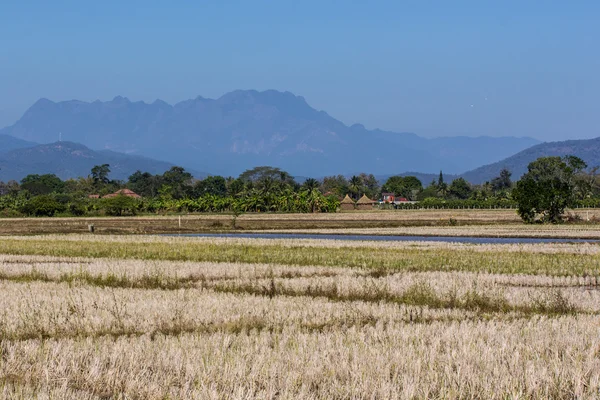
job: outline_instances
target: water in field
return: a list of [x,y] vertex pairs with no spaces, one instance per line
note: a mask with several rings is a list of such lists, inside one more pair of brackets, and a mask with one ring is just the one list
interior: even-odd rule
[[417,241],[440,242],[466,243],[475,244],[526,244],[549,243],[598,243],[600,240],[588,239],[552,238],[503,238],[456,236],[408,236],[386,235],[354,235],[311,234],[274,233],[201,233],[197,234],[177,234],[168,236],[201,237],[213,237],[273,239],[305,239],[328,240],[369,241]]

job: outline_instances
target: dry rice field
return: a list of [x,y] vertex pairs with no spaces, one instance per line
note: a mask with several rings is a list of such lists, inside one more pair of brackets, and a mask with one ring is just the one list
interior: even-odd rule
[[[560,228],[555,232],[550,228],[523,225],[515,210],[498,209],[484,210],[467,209],[455,210],[426,210],[389,210],[353,211],[325,214],[294,214],[250,213],[239,216],[234,223],[232,215],[221,214],[156,215],[129,217],[0,218],[0,235],[29,234],[60,234],[87,233],[90,225],[94,225],[96,234],[129,234],[186,233],[239,231],[295,231],[349,233],[399,234],[444,234],[446,228],[450,232],[456,229],[468,231],[467,235],[490,235],[495,236],[508,234],[533,235],[539,230],[550,236],[561,236]],[[577,224],[567,225],[573,229],[582,229],[593,230],[600,218],[600,209],[577,209],[567,213]]]
[[13,399],[443,399],[486,398],[497,399],[600,398],[600,244],[485,245],[426,242],[367,242],[139,236],[48,235],[0,237],[0,398]]
[[[363,211],[322,214],[285,214],[253,213],[243,214],[236,219],[235,230],[316,229],[320,228],[331,229],[354,228],[392,228],[402,226],[422,225],[431,226],[448,225],[451,217],[461,224],[488,224],[492,223],[515,224],[520,222],[515,210],[409,210],[385,211]],[[83,233],[88,232],[88,226],[94,224],[96,233],[103,234],[191,233],[233,230],[233,216],[228,214],[220,214],[204,214],[161,216],[116,217],[44,218],[0,218],[0,235],[26,234]],[[595,210],[593,215],[600,217],[600,210]]]

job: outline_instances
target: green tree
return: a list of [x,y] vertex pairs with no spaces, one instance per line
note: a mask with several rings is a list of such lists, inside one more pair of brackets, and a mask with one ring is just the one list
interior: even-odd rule
[[227,195],[233,197],[237,197],[241,196],[244,190],[244,181],[238,178],[238,179],[230,177],[226,179],[226,183]]
[[55,198],[49,195],[41,195],[32,198],[23,205],[20,210],[22,213],[32,216],[45,216],[50,217],[54,215],[55,213],[64,211],[66,207],[57,201],[56,202]]
[[287,172],[274,167],[266,166],[260,166],[243,172],[238,179],[244,182],[246,191],[249,192],[254,188],[265,194],[275,194],[280,192],[287,188],[293,188],[297,189],[297,184],[291,175]]
[[444,182],[444,178],[441,169],[439,175],[438,180],[436,186],[438,194],[441,197],[445,197],[448,193],[448,185]]
[[325,204],[325,199],[317,187],[313,187],[312,189],[308,189],[305,191],[306,201],[309,208],[312,213],[320,211],[321,207]]
[[293,177],[289,173],[278,168],[267,166],[260,166],[252,169],[247,170],[240,174],[239,178],[243,181],[247,181],[258,182],[263,180],[266,178],[270,178],[276,181],[291,184],[295,183]]
[[512,185],[511,178],[512,173],[507,169],[503,168],[500,173],[498,177],[493,178],[491,182],[491,186],[492,190],[496,193],[510,189]]
[[398,176],[391,176],[386,182],[382,188],[382,191],[394,193],[395,195],[400,197],[404,197],[410,200],[416,200],[419,192],[423,190],[422,184],[420,180],[413,176],[408,176],[404,177]]
[[208,194],[218,196],[225,196],[227,193],[227,184],[225,179],[221,176],[209,176],[204,179],[196,182],[194,186],[194,196],[199,197]]
[[362,181],[362,186],[363,192],[368,197],[372,199],[378,197],[381,192],[381,189],[377,180],[373,174],[361,173],[359,176]]
[[163,177],[159,175],[153,175],[147,172],[142,172],[138,170],[134,173],[128,178],[127,186],[136,193],[144,197],[154,197],[159,194],[159,190],[163,184]]
[[1,181],[0,182],[0,196],[10,195],[11,196],[15,196],[19,193],[20,189],[20,186],[17,182],[13,180],[9,180],[9,181],[5,183]]
[[357,199],[361,196],[363,189],[363,183],[362,179],[358,176],[352,176],[349,181],[349,190],[354,198]]
[[404,186],[404,178],[400,176],[392,176],[387,179],[385,183],[382,187],[382,192],[388,192],[393,193],[397,196],[403,196]]
[[64,190],[65,184],[59,177],[54,174],[43,174],[45,175],[30,174],[21,180],[21,189],[28,190],[33,196],[52,193],[62,193]]
[[138,207],[140,203],[140,201],[134,198],[123,195],[119,195],[114,197],[101,199],[101,205],[107,215],[117,216],[128,215],[135,215]]
[[597,171],[597,168],[592,168],[590,172],[585,172],[585,170],[588,166],[581,158],[574,156],[565,156],[565,162],[572,167],[574,172],[573,183],[573,188],[574,194],[578,200],[584,200],[584,199],[592,196],[594,191],[594,185],[595,175]]
[[76,195],[80,197],[86,197],[91,194],[97,194],[95,188],[93,179],[89,176],[85,177],[80,177],[76,179],[69,179],[65,181],[65,187],[64,189],[65,193],[68,193]]
[[169,193],[172,198],[179,199],[184,198],[188,193],[191,187],[192,175],[188,172],[182,167],[178,166],[174,166],[164,173],[162,177],[162,188],[169,187]]
[[530,163],[528,167],[528,171],[517,184],[512,194],[518,205],[518,213],[524,221],[529,223],[534,222],[539,216],[542,222],[558,223],[562,221],[561,217],[566,207],[572,206],[574,202],[573,190],[575,169],[580,165],[575,164],[575,168],[571,164],[572,160],[568,157],[564,159],[557,157],[542,157]]
[[472,192],[471,186],[464,178],[460,177],[461,178],[454,179],[451,183],[448,189],[449,194],[454,197],[462,200],[467,199],[471,196]]
[[318,189],[320,186],[320,182],[317,180],[313,178],[309,178],[302,184],[302,188],[305,190],[307,190],[311,191],[314,189]]
[[331,193],[335,194],[341,197],[346,195],[349,191],[349,185],[347,179],[342,175],[335,176],[329,176],[324,178],[320,188],[321,192],[326,194]]
[[109,164],[103,164],[92,167],[91,172],[92,178],[96,186],[100,186],[104,184],[107,184],[111,181],[107,178],[111,171]]

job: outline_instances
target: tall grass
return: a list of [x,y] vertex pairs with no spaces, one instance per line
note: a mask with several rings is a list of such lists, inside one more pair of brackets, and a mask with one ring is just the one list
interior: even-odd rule
[[368,243],[319,246],[315,242],[203,241],[157,238],[12,238],[0,242],[0,398],[139,399],[266,399],[341,399],[484,398],[497,399],[596,398],[600,388],[600,364],[598,255],[561,251],[554,253],[519,252],[509,247],[388,247]]

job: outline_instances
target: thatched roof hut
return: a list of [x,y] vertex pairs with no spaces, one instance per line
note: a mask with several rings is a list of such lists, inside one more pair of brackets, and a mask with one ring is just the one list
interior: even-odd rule
[[372,209],[372,208],[375,203],[376,202],[370,199],[364,194],[363,195],[357,202],[356,205],[357,205],[357,209],[362,210],[368,210]]
[[134,198],[138,198],[142,197],[129,189],[122,189],[120,190],[119,190],[114,193],[103,196],[103,198],[112,198],[121,195]]
[[355,204],[353,200],[346,194],[346,195],[342,201],[340,203],[341,210],[354,210],[355,206]]

